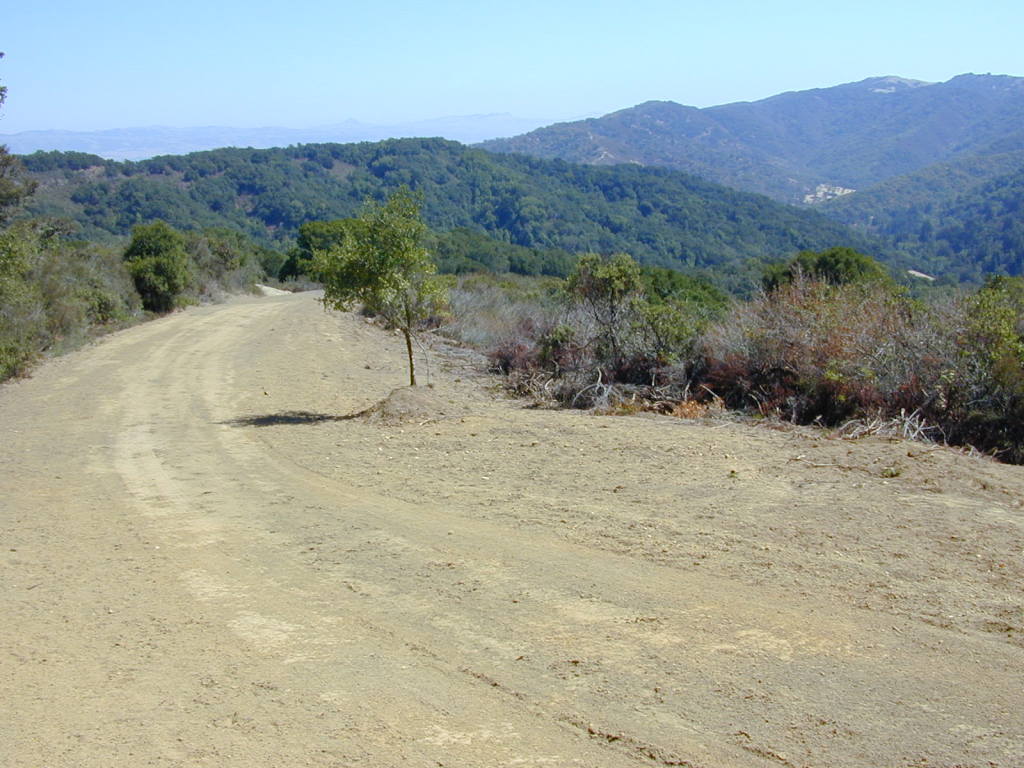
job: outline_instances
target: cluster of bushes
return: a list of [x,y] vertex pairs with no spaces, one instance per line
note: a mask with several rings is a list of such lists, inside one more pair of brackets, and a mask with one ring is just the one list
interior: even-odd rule
[[626,388],[669,393],[683,390],[695,355],[695,345],[711,321],[726,311],[728,297],[708,283],[666,268],[642,267],[624,253],[607,258],[590,254],[582,256],[566,280],[476,276],[462,279],[451,293],[453,320],[448,330],[460,338],[488,351],[495,369],[509,376],[514,388],[580,407],[608,406]]
[[913,419],[950,444],[970,445],[1014,463],[1024,463],[1024,278],[995,277],[973,293],[927,301],[914,299],[872,260],[845,248],[806,253],[766,270],[764,291],[748,301],[730,301],[712,287],[674,272],[639,267],[629,256],[584,256],[568,279],[535,285],[481,278],[464,279],[453,293],[454,333],[487,349],[494,366],[520,391],[578,407],[610,407],[640,399],[662,409],[681,401],[714,402],[736,409],[804,424],[840,425],[854,419]]
[[881,280],[836,285],[803,277],[734,307],[724,322],[713,326],[703,340],[701,382],[731,406],[781,416],[798,423],[839,424],[852,418],[915,416],[951,444],[970,445],[1015,463],[1024,463],[1024,279],[996,277],[974,293],[931,304],[910,299],[902,292]]
[[137,313],[140,302],[120,255],[110,250],[87,244],[68,241],[60,229],[42,222],[20,222],[0,232],[0,380],[22,372],[41,351],[74,345],[83,339],[91,329],[121,325]]
[[135,227],[129,246],[122,250],[74,240],[69,224],[35,219],[18,221],[0,231],[0,381],[23,372],[40,353],[73,347],[97,332],[122,326],[143,316],[143,310],[159,313],[202,300],[214,299],[225,293],[250,289],[265,273],[265,266],[282,257],[254,244],[244,235],[220,228],[197,232],[180,232],[161,221]]
[[225,228],[211,228],[198,232],[180,232],[163,221],[158,220],[148,224],[136,226],[123,257],[145,310],[156,312],[165,312],[197,301],[215,299],[224,294],[252,289],[256,282],[265,278],[269,270],[279,266],[284,260],[278,253],[257,245],[243,234]]

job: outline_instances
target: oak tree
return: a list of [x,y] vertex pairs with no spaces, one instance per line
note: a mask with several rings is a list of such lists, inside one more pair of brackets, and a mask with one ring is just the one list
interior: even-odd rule
[[346,312],[358,303],[382,318],[388,326],[400,330],[405,339],[408,358],[410,386],[416,385],[412,338],[422,322],[439,311],[446,299],[446,281],[436,275],[435,265],[422,244],[427,228],[421,217],[419,199],[403,186],[384,202],[368,201],[358,218],[347,222],[347,235],[338,243],[325,250],[314,250],[313,266],[324,287],[323,303],[328,308]]

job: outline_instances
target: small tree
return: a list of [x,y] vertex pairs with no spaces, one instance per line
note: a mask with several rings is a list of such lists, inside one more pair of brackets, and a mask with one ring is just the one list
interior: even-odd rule
[[413,351],[413,336],[419,324],[440,310],[446,300],[446,282],[437,276],[435,266],[421,243],[428,229],[420,217],[419,201],[405,186],[382,203],[367,201],[360,217],[347,223],[347,233],[342,242],[324,250],[315,250],[313,264],[326,291],[322,302],[328,308],[347,312],[356,302],[382,317],[389,327],[398,329],[404,334],[408,357],[410,386],[416,385]]
[[597,332],[597,356],[617,367],[622,362],[625,340],[635,319],[635,312],[643,294],[640,266],[628,254],[617,254],[607,258],[596,254],[586,254],[581,256],[567,282],[567,291],[574,301],[581,306],[593,322]]

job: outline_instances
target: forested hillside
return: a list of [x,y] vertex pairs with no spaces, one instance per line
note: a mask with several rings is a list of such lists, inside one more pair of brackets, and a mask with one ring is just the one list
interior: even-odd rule
[[345,145],[325,144],[265,150],[229,149],[119,163],[80,153],[36,153],[23,159],[41,187],[29,206],[30,214],[66,217],[80,223],[84,237],[97,238],[126,235],[135,224],[160,218],[183,230],[227,225],[270,245],[289,245],[303,221],[351,217],[367,197],[378,198],[404,184],[423,194],[425,220],[435,231],[462,228],[483,232],[496,239],[528,248],[583,252],[628,252],[647,264],[718,272],[727,284],[750,286],[760,272],[756,264],[800,251],[846,244],[892,262],[900,255],[818,213],[787,206],[758,195],[735,191],[673,170],[635,166],[595,167],[509,155],[497,155],[439,139],[413,139]]
[[933,269],[970,281],[978,281],[987,273],[1024,275],[1024,151],[1015,152],[966,159],[952,163],[935,165],[917,173],[895,178],[875,187],[828,202],[821,209],[826,215],[866,232],[890,238],[902,248],[932,253]]
[[1024,78],[986,75],[962,75],[943,83],[932,84],[895,77],[874,78],[833,87],[781,94],[764,100],[697,109],[670,102],[649,102],[599,118],[545,127],[519,137],[484,142],[484,148],[596,164],[636,163],[675,168],[742,189],[763,193],[788,202],[799,202],[820,184],[859,189],[957,157],[1002,153],[1024,148]]

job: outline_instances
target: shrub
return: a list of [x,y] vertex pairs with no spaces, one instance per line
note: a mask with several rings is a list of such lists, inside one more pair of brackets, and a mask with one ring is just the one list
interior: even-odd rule
[[630,350],[631,335],[637,320],[636,314],[643,294],[640,266],[627,254],[618,254],[605,258],[592,253],[581,256],[567,280],[567,293],[587,317],[595,329],[590,343],[594,345],[595,362],[616,369],[621,367]]
[[27,226],[17,226],[0,233],[0,380],[19,374],[45,344],[45,314],[40,292],[30,279],[30,271],[38,243],[35,233]]
[[968,443],[1017,463],[1024,463],[1024,278],[995,277],[990,279],[981,289],[961,302],[960,322],[957,331],[957,351],[945,376],[944,409],[938,416],[944,418],[950,439],[959,443]]
[[44,221],[24,221],[0,233],[0,379],[21,373],[43,351],[71,346],[86,338],[96,328],[126,321],[137,311],[138,300],[124,264],[116,254],[93,245],[69,242],[64,239],[66,228]]
[[561,322],[564,315],[564,306],[560,300],[563,282],[553,278],[534,278],[515,275],[495,275],[483,273],[460,276],[449,294],[450,318],[440,332],[487,353],[519,344],[532,348],[542,336]]
[[886,286],[876,282],[838,286],[800,278],[735,309],[709,332],[706,342],[706,385],[725,399],[728,406],[742,408],[754,407],[762,413],[776,413],[801,424],[816,421],[835,423],[859,413],[881,408],[923,404],[937,398],[943,358],[947,358],[953,341],[936,328],[923,307],[917,307]]
[[256,283],[266,275],[262,263],[270,251],[258,246],[244,234],[221,228],[210,228],[200,233],[191,233],[185,237],[185,248],[189,256],[192,273],[192,284],[197,299],[219,298],[220,294],[253,290]]
[[627,255],[608,257],[585,255],[567,281],[537,280],[515,276],[474,275],[462,278],[451,296],[453,321],[443,330],[487,352],[494,369],[510,376],[510,385],[521,392],[582,407],[611,403],[629,389],[631,398],[638,388],[656,388],[682,393],[689,382],[697,340],[718,306],[728,301],[719,291],[698,280],[664,270],[641,268]]
[[762,281],[765,291],[772,291],[799,278],[826,283],[835,286],[857,283],[876,282],[890,286],[894,285],[892,279],[885,267],[873,258],[846,247],[834,247],[818,252],[807,250],[800,252],[787,262],[782,262],[768,265],[765,269]]
[[124,258],[145,309],[154,312],[167,312],[179,305],[183,292],[192,283],[189,257],[185,249],[185,238],[165,222],[158,220],[150,224],[138,225],[133,230],[132,239],[124,254]]

